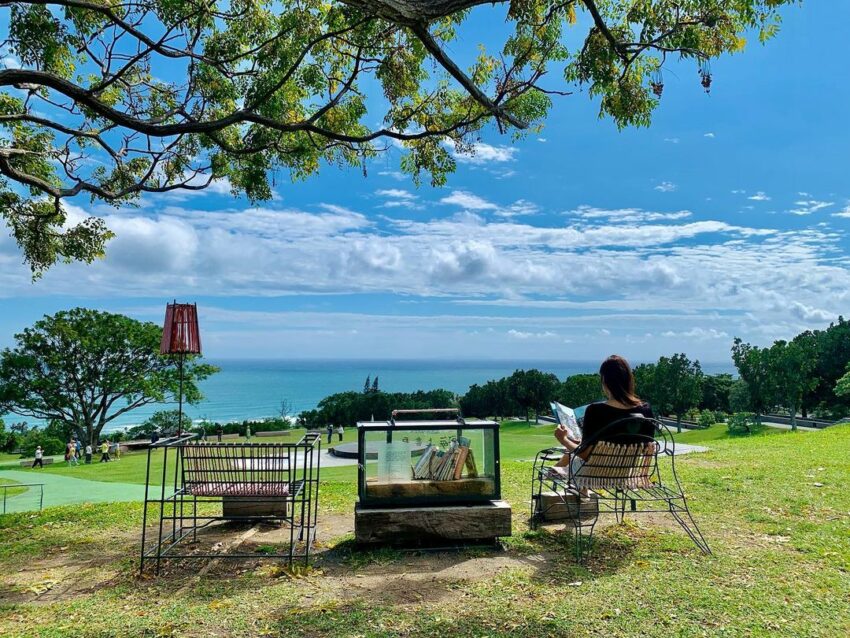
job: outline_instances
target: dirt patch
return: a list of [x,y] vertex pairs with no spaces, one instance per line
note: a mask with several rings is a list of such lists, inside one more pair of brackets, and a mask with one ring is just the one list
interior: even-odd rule
[[85,547],[60,547],[41,557],[32,558],[15,571],[7,570],[0,575],[0,602],[7,604],[23,603],[44,604],[75,598],[110,583],[119,575],[118,562],[126,558],[127,548],[138,543],[136,534],[129,533],[117,537],[111,546],[115,550],[108,552],[96,552]]

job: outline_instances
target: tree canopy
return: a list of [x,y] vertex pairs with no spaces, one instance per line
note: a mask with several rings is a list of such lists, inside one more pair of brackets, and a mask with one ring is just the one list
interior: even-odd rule
[[[141,322],[122,315],[79,308],[45,317],[16,336],[16,346],[0,352],[0,412],[12,412],[25,416],[68,424],[83,441],[94,444],[105,426],[116,418],[143,405],[172,399],[178,390],[178,374],[175,359],[158,354],[163,329],[155,324]],[[185,367],[184,396],[190,404],[202,398],[196,383],[218,370],[214,367],[189,359]]]
[[[0,40],[15,62],[0,70],[0,211],[36,275],[58,260],[92,260],[102,254],[111,234],[100,219],[70,220],[61,201],[80,195],[118,205],[135,201],[141,194],[203,189],[218,180],[254,200],[270,200],[275,173],[301,180],[328,164],[366,167],[369,159],[396,144],[406,150],[401,167],[418,181],[426,174],[437,185],[456,167],[451,150],[469,151],[484,127],[492,123],[503,133],[518,135],[540,128],[555,97],[583,89],[599,101],[601,116],[612,118],[620,126],[647,125],[663,91],[663,71],[668,58],[689,58],[700,72],[703,88],[711,85],[710,59],[742,49],[750,32],[765,41],[779,29],[781,7],[797,0],[562,0],[301,0],[297,1],[240,0],[117,2],[110,0],[23,0],[0,3],[6,26]],[[459,52],[466,21],[486,3],[507,22],[507,34],[495,51],[481,48],[477,54]]]

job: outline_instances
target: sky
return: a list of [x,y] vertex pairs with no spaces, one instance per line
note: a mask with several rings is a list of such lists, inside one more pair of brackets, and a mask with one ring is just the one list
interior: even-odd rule
[[[734,336],[760,345],[830,324],[850,302],[850,186],[848,169],[850,84],[842,48],[850,3],[809,3],[786,10],[780,35],[762,47],[753,37],[743,53],[713,61],[711,94],[703,92],[695,64],[672,64],[664,74],[664,96],[649,128],[618,131],[611,121],[598,119],[598,104],[582,92],[556,99],[543,131],[516,142],[487,129],[472,156],[457,156],[458,168],[443,188],[417,187],[398,170],[402,151],[393,149],[370,164],[367,172],[325,166],[317,176],[294,184],[278,176],[273,200],[256,206],[232,196],[224,183],[202,192],[148,197],[139,208],[118,210],[77,200],[68,205],[72,219],[97,213],[118,236],[107,246],[107,258],[92,265],[59,264],[34,283],[13,241],[0,231],[0,347],[13,345],[14,334],[45,314],[84,305],[161,323],[166,300],[198,302],[205,352],[211,358],[394,358],[595,360],[616,352],[641,362],[680,351],[706,362],[727,362]],[[476,10],[457,47],[495,46],[504,9]]]

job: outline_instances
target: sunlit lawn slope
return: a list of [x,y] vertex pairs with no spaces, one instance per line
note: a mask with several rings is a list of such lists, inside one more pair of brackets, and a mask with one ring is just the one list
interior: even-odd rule
[[[667,519],[635,519],[622,526],[607,526],[598,534],[592,559],[584,568],[573,563],[570,538],[557,525],[533,534],[527,530],[529,462],[509,460],[503,467],[504,496],[515,506],[514,534],[501,554],[476,551],[424,556],[392,551],[353,551],[348,535],[326,541],[313,573],[294,579],[259,563],[227,563],[196,580],[197,565],[185,566],[157,579],[138,579],[136,557],[141,507],[137,504],[111,504],[50,509],[41,514],[0,516],[0,636],[322,636],[703,636],[845,636],[850,634],[850,493],[845,489],[850,471],[850,426],[841,426],[817,433],[780,433],[744,438],[711,440],[711,452],[682,457],[677,463],[695,515],[715,553],[704,558]],[[325,521],[350,521],[356,489],[349,476],[332,477],[322,485],[322,515]],[[505,438],[517,437],[515,458],[529,458],[541,441],[548,446],[548,431],[508,425]],[[88,471],[127,471],[131,459]]]

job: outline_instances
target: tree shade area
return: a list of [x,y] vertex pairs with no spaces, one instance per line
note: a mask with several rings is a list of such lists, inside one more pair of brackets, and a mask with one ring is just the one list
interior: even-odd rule
[[[554,99],[580,90],[599,100],[600,114],[623,126],[646,126],[663,93],[663,68],[669,56],[693,61],[706,91],[711,85],[710,59],[744,49],[747,34],[765,41],[777,33],[780,7],[795,0],[699,0],[628,2],[620,0],[514,1],[448,0],[375,0],[252,2],[239,1],[114,3],[74,0],[25,0],[1,5],[6,25],[2,40],[16,60],[15,68],[0,69],[0,210],[36,276],[58,260],[91,260],[103,254],[110,232],[99,218],[70,222],[61,201],[78,196],[115,203],[133,202],[142,194],[203,189],[220,180],[255,201],[272,198],[271,176],[282,171],[299,180],[330,164],[365,167],[369,159],[396,144],[406,149],[400,167],[419,181],[425,174],[438,186],[456,166],[449,149],[468,150],[487,124],[515,137],[540,128]],[[470,15],[484,4],[499,5],[509,28],[500,50],[481,50],[473,60],[454,54]]]

